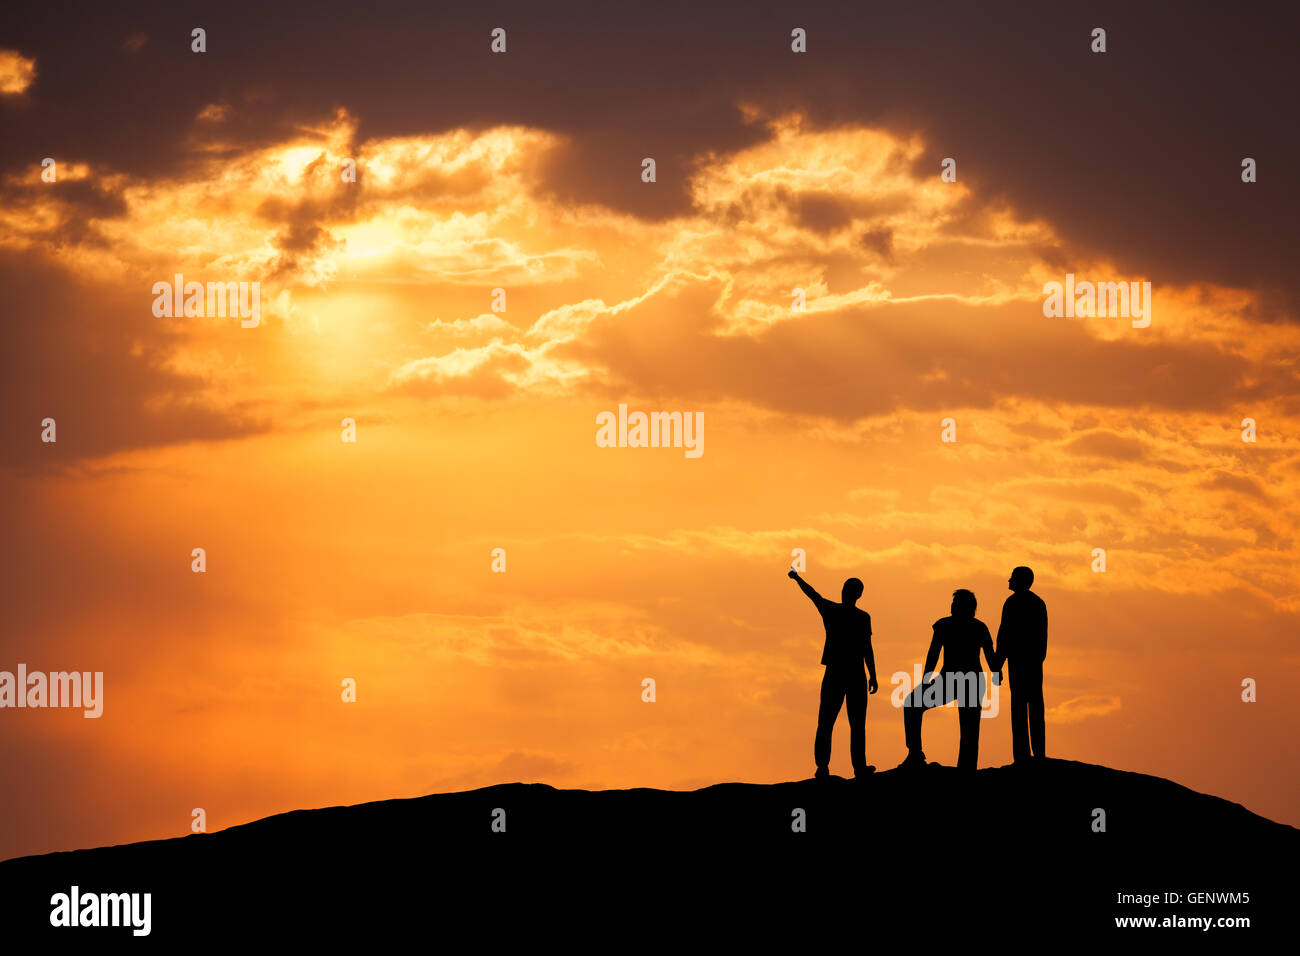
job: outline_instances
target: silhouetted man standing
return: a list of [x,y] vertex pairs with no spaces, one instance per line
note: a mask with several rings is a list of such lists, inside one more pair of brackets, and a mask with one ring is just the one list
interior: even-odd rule
[[[977,767],[982,699],[986,688],[986,678],[979,659],[981,650],[994,670],[995,652],[988,628],[974,616],[977,605],[975,595],[965,588],[953,592],[950,616],[934,622],[932,639],[926,657],[921,684],[904,701],[904,722],[908,755],[899,768],[923,766],[926,761],[922,746],[922,718],[925,710],[955,701],[957,705],[960,734],[958,768],[973,770]],[[943,672],[937,677],[933,674],[941,651],[943,655]]]
[[1043,665],[1046,653],[1048,623],[1045,602],[1030,589],[1035,576],[1030,568],[1021,566],[1014,569],[1008,581],[1012,594],[1005,600],[997,640],[998,668],[1004,660],[1009,664],[1010,708],[1013,742],[1013,757],[1016,762],[1027,761],[1032,756],[1045,757],[1045,726],[1043,689]]
[[[833,727],[842,705],[846,705],[850,734],[850,752],[855,777],[863,777],[875,770],[865,762],[865,721],[868,693],[875,694],[878,688],[871,638],[870,615],[855,605],[865,589],[858,578],[847,579],[842,588],[842,603],[827,601],[802,579],[794,569],[788,575],[814,603],[823,620],[826,638],[821,662],[826,668],[821,687],[818,720],[814,749],[817,778],[828,777]],[[864,672],[864,663],[870,676],[869,683]]]

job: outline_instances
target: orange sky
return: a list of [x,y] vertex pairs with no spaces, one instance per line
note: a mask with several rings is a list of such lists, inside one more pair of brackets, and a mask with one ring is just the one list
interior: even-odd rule
[[[1052,617],[1045,686],[1050,754],[1160,775],[1299,825],[1295,626],[1300,600],[1294,568],[1300,445],[1281,377],[1300,346],[1293,326],[1256,324],[1257,296],[1212,282],[1156,283],[1153,320],[1044,318],[1042,285],[1067,273],[1119,281],[1151,279],[1123,258],[1076,248],[1049,222],[1024,220],[1001,198],[915,168],[928,144],[918,135],[741,105],[758,145],[693,156],[688,211],[656,220],[556,197],[540,181],[567,146],[562,134],[516,124],[400,137],[359,137],[357,118],[343,109],[264,147],[233,149],[221,103],[196,108],[183,169],[148,179],[68,155],[58,183],[42,183],[38,164],[11,176],[0,216],[0,259],[17,297],[41,295],[50,325],[23,330],[22,450],[0,479],[11,516],[4,668],[104,670],[105,712],[7,711],[4,856],[183,834],[200,806],[212,830],[279,811],[537,779],[562,787],[694,787],[725,780],[774,781],[810,776],[822,632],[814,610],[785,576],[793,547],[807,550],[809,582],[830,597],[849,574],[864,579],[882,685],[868,712],[868,760],[888,768],[904,756],[902,718],[889,702],[889,676],[918,664],[955,587],[973,588],[993,630],[1012,566],[1032,565]],[[229,318],[154,318],[150,286],[179,272],[196,281],[261,281],[262,323],[252,330]],[[595,416],[618,408],[705,413],[704,451],[597,448]],[[114,200],[88,240],[52,237],[81,181]],[[88,352],[61,392],[42,386],[47,351],[68,341]],[[946,711],[926,721],[927,754],[954,762],[957,720]],[[1006,716],[983,723],[981,766],[1011,759]],[[831,770],[847,774],[847,728],[840,720]],[[39,420],[58,419],[58,446],[40,446]],[[192,548],[207,549],[207,573],[190,572]],[[1240,701],[1245,677],[1259,680],[1259,702]],[[507,549],[507,573],[491,573],[492,549]],[[357,703],[340,701],[341,679],[357,680]],[[1243,417],[1258,421],[1258,443],[1241,441]],[[341,419],[357,421],[357,443],[341,442]],[[942,419],[955,419],[958,442],[940,442]],[[1089,569],[1096,547],[1107,549],[1107,573]],[[657,702],[641,702],[644,677],[657,680]],[[358,183],[340,179],[344,159],[357,160]],[[807,311],[791,310],[793,288],[807,290]],[[506,289],[506,311],[492,312],[492,289]]]

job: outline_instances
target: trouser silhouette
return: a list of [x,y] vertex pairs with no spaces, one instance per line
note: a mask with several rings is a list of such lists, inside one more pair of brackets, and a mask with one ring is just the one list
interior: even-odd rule
[[833,727],[843,704],[846,708],[850,731],[850,756],[855,773],[863,771],[866,766],[865,753],[865,721],[868,691],[866,676],[860,662],[857,668],[839,669],[827,665],[821,686],[818,720],[814,749],[815,762],[819,769],[827,768],[830,760]]
[[981,711],[981,704],[985,689],[985,676],[981,670],[976,681],[967,683],[951,680],[947,674],[934,678],[928,683],[917,687],[904,702],[905,739],[909,754],[923,755],[922,738],[922,719],[925,711],[956,700],[960,735],[958,768],[974,770],[977,766]]
[[1010,713],[1012,726],[1013,760],[1024,760],[1030,758],[1032,745],[1032,756],[1045,757],[1045,722],[1041,667],[1018,667],[1013,661],[1010,666]]

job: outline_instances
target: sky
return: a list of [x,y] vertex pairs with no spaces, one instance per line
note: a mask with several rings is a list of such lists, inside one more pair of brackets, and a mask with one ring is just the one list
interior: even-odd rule
[[[0,669],[103,671],[105,710],[0,709],[0,857],[188,834],[197,807],[211,831],[278,812],[533,780],[567,788],[693,788],[724,781],[772,782],[810,777],[823,636],[817,612],[785,575],[799,548],[808,582],[831,598],[849,575],[863,579],[882,688],[867,708],[868,761],[887,769],[906,753],[892,677],[914,671],[955,587],[972,588],[994,632],[1011,567],[1030,565],[1051,617],[1045,683],[1048,755],[1158,775],[1300,826],[1296,545],[1300,464],[1297,238],[1295,13],[1243,16],[1226,6],[942,4],[921,10],[867,10],[856,4],[663,6],[623,15],[599,6],[232,5],[200,10],[70,4],[5,11],[0,27],[0,516],[6,530]],[[1066,278],[1152,284],[1150,318],[1045,316],[1044,285]],[[620,409],[703,415],[702,450],[599,446],[597,416]],[[156,315],[154,284],[258,282],[260,316]],[[954,764],[957,720],[949,709],[926,717],[926,753]],[[982,722],[981,767],[1011,760],[1006,711]],[[830,769],[851,773],[841,716]]]

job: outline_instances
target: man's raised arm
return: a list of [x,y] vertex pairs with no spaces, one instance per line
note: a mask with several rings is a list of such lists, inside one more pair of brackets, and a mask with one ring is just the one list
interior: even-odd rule
[[826,603],[825,599],[800,577],[797,571],[791,569],[788,574],[790,578],[794,579],[804,594],[808,596],[811,601],[820,608],[823,603]]

